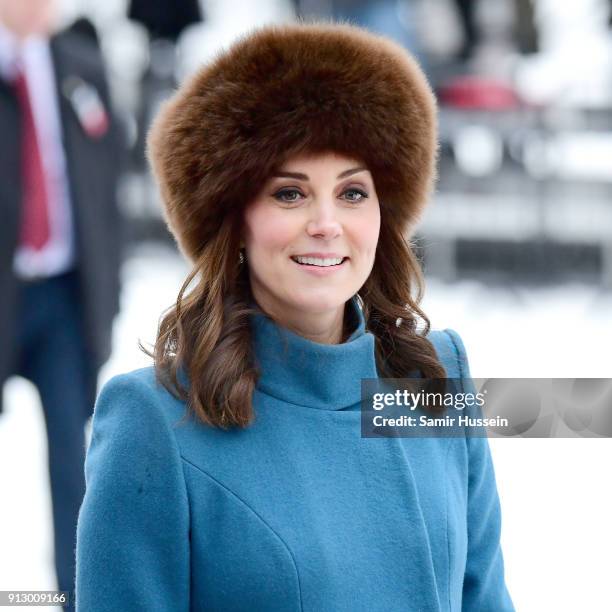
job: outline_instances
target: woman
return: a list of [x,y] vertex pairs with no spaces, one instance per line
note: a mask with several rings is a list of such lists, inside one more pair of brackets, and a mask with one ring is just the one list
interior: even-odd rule
[[241,39],[183,86],[157,117],[149,138],[149,155],[163,195],[167,223],[193,267],[172,309],[162,318],[154,352],[155,366],[114,377],[104,387],[97,401],[86,467],[87,490],[79,518],[77,545],[77,604],[81,610],[493,610],[513,610],[504,582],[498,495],[486,438],[426,439],[365,439],[360,436],[360,379],[409,376],[469,378],[468,363],[462,343],[455,331],[429,332],[429,322],[418,306],[422,289],[421,271],[406,239],[425,204],[433,182],[436,147],[435,101],[422,73],[407,53],[393,42],[352,26],[320,23],[265,27]]

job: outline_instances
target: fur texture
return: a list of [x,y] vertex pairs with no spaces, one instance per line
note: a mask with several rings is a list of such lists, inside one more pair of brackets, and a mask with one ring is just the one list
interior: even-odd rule
[[403,47],[393,41],[348,23],[313,22],[262,27],[243,36],[187,81],[161,109],[148,135],[148,156],[161,190],[167,224],[185,255],[194,262],[229,210],[239,212],[260,190],[264,180],[291,155],[304,152],[336,151],[361,159],[372,172],[382,211],[411,231],[426,204],[434,182],[437,147],[436,100],[419,66]]

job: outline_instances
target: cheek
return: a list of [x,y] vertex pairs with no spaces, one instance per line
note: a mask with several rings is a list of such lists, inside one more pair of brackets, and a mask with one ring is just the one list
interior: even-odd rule
[[299,232],[299,226],[283,211],[276,211],[260,206],[252,209],[246,216],[247,233],[245,242],[252,259],[272,257],[283,251],[292,243]]
[[377,246],[380,229],[380,213],[377,206],[364,215],[354,220],[351,226],[351,234],[353,243],[362,254],[373,257]]

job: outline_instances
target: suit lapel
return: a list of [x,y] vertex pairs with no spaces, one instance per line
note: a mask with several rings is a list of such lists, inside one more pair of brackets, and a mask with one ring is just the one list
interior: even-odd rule
[[20,143],[21,139],[21,119],[18,102],[10,84],[0,77],[0,135],[0,170],[6,179],[0,182],[0,218],[2,222],[0,226],[0,253],[4,254],[5,249],[10,247],[11,253],[16,243],[16,235],[22,192],[22,187],[20,179],[21,171]]
[[70,63],[70,57],[63,51],[60,37],[56,36],[50,40],[50,47],[55,76],[58,105],[62,127],[62,134],[65,140],[67,134],[66,127],[75,118],[68,99],[63,93],[63,89],[65,82],[69,75],[71,70]]

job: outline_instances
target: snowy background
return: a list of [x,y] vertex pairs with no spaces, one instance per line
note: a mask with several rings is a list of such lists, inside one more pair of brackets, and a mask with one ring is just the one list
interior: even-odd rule
[[[612,607],[609,573],[612,561],[612,488],[609,483],[612,464],[612,439],[591,439],[493,439],[491,443],[503,513],[502,537],[508,585],[519,612],[568,611],[608,612]],[[610,348],[612,344],[612,293],[599,291],[596,287],[577,284],[539,290],[524,288],[492,289],[475,281],[444,285],[432,279],[427,284],[424,308],[436,329],[451,327],[460,333],[466,346],[473,377],[608,377],[610,373]],[[36,390],[26,381],[15,377],[5,386],[6,412],[0,419],[0,486],[3,502],[0,506],[0,589],[54,589],[51,513],[46,458],[46,440],[43,417]],[[100,384],[114,374],[151,364],[137,347],[138,340],[153,342],[159,314],[172,303],[186,273],[186,266],[173,250],[153,244],[140,246],[125,264],[122,309],[114,330],[114,354],[101,373]]]

